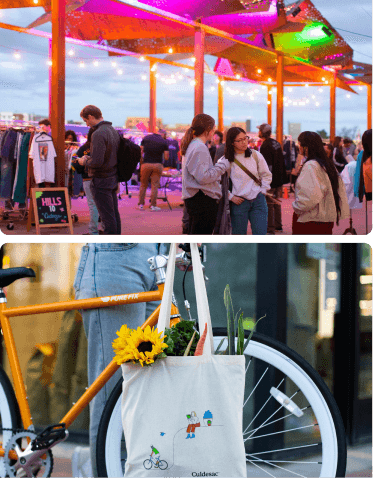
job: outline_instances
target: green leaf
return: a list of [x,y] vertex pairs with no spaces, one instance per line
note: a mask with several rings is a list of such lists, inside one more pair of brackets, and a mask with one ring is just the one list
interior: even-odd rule
[[238,317],[238,322],[237,326],[238,330],[237,335],[238,338],[237,343],[237,355],[241,355],[243,354],[244,346],[245,333],[243,323],[243,314],[242,312],[239,318]]
[[225,337],[224,337],[219,344],[216,350],[215,349],[215,354],[219,354],[218,353],[223,344],[225,339],[227,338]]
[[266,313],[265,315],[258,319],[258,320],[251,331],[250,335],[249,336],[244,345],[243,350],[243,354],[246,349],[252,337],[257,325],[260,321],[261,320],[266,317]]
[[228,344],[228,355],[235,355],[235,349],[234,345],[235,341],[234,313],[233,305],[231,297],[229,284],[227,285],[224,291],[224,302],[227,312],[227,322]]

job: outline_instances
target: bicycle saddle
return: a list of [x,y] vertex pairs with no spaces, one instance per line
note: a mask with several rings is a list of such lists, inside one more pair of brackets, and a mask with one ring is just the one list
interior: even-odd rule
[[35,277],[35,273],[33,269],[24,267],[14,267],[16,268],[0,269],[0,288],[6,287],[15,281],[22,278],[31,277]]

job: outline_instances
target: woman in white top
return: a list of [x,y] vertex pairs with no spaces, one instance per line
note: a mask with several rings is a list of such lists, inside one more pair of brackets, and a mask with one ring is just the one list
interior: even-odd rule
[[315,132],[306,131],[301,133],[298,139],[300,146],[300,152],[307,158],[295,185],[295,200],[293,204],[294,213],[293,218],[293,234],[332,234],[334,223],[338,224],[340,219],[349,218],[349,208],[344,184],[337,171],[332,158],[327,157],[321,137]]
[[188,129],[181,142],[181,152],[184,157],[182,163],[182,195],[189,218],[187,234],[212,234],[214,229],[218,210],[218,204],[222,194],[219,180],[221,176],[225,171],[225,166],[221,164],[214,166],[209,150],[205,143],[211,140],[214,133],[215,122],[213,118],[206,114],[198,114],[193,120],[191,127]]
[[[230,201],[230,205],[232,228],[232,234],[247,235],[248,223],[250,221],[253,236],[254,235],[266,235],[267,231],[268,215],[268,210],[265,195],[266,191],[270,189],[270,185],[272,180],[272,175],[264,158],[259,152],[248,148],[248,138],[246,133],[242,128],[236,127],[232,127],[227,131],[225,156],[219,160],[217,164],[224,164],[232,182],[232,191],[227,192]],[[256,177],[257,181],[251,178],[239,165],[236,160]]]

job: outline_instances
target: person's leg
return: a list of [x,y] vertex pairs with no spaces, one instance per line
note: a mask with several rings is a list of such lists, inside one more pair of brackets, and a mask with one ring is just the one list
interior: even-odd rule
[[157,163],[152,165],[151,182],[151,206],[156,206],[157,204],[157,197],[158,191],[160,184],[160,180],[163,169],[163,165],[159,163]]
[[118,195],[118,187],[115,187],[112,191],[112,199],[116,221],[116,234],[120,235],[121,233],[121,220],[119,212]]
[[[274,203],[268,198],[266,198],[268,211],[268,220],[267,233],[271,234],[275,234],[275,218]],[[273,194],[275,190],[271,188],[268,192],[269,194]]]
[[[158,244],[97,244],[91,243],[82,249],[80,262],[74,284],[76,299],[116,295],[153,290],[157,288],[154,274],[150,269],[147,259],[158,253]],[[82,311],[84,328],[88,341],[88,380],[90,385],[112,360],[113,356],[112,342],[116,337],[116,333],[125,322],[131,328],[136,328],[142,324],[159,303],[158,302],[130,304]],[[96,442],[98,427],[103,410],[113,388],[122,375],[119,369],[116,373],[90,403],[90,427],[89,431],[93,476],[97,476],[96,461]]]
[[218,209],[218,205],[217,201],[205,195],[201,191],[192,198],[185,200],[185,204],[190,218],[189,229],[188,234],[205,234],[212,235],[216,221]]
[[256,199],[252,201],[251,205],[251,209],[249,213],[252,232],[253,235],[266,235],[267,231],[268,219],[268,210],[267,203],[265,197],[262,193],[259,193]]
[[104,234],[117,234],[118,228],[117,221],[117,217],[115,209],[115,202],[113,196],[113,189],[117,187],[117,184],[115,178],[94,178],[91,182],[91,189],[93,197],[103,225],[104,225]]
[[140,180],[141,182],[139,196],[139,200],[138,205],[145,205],[145,198],[147,186],[148,186],[149,178],[152,172],[152,165],[149,163],[144,163],[141,165]]
[[91,180],[87,181],[83,181],[83,186],[86,197],[90,215],[89,229],[89,233],[92,235],[97,235],[99,234],[98,227],[98,222],[99,214],[90,188]]
[[247,235],[248,224],[249,218],[250,202],[246,200],[241,204],[237,205],[230,201],[231,222],[232,226],[232,235]]
[[[274,207],[274,218],[275,230],[282,230],[282,218],[281,205],[275,204]],[[281,199],[283,195],[283,187],[281,186],[275,189],[275,196],[277,199]]]

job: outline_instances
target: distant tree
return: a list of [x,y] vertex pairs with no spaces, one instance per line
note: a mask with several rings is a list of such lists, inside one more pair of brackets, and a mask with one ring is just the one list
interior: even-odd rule
[[340,129],[337,133],[338,136],[344,137],[348,137],[352,139],[354,139],[356,135],[358,128],[357,126],[351,128],[347,128],[345,127]]
[[325,139],[329,138],[329,137],[326,131],[323,129],[324,130],[316,131],[321,137],[321,138]]

